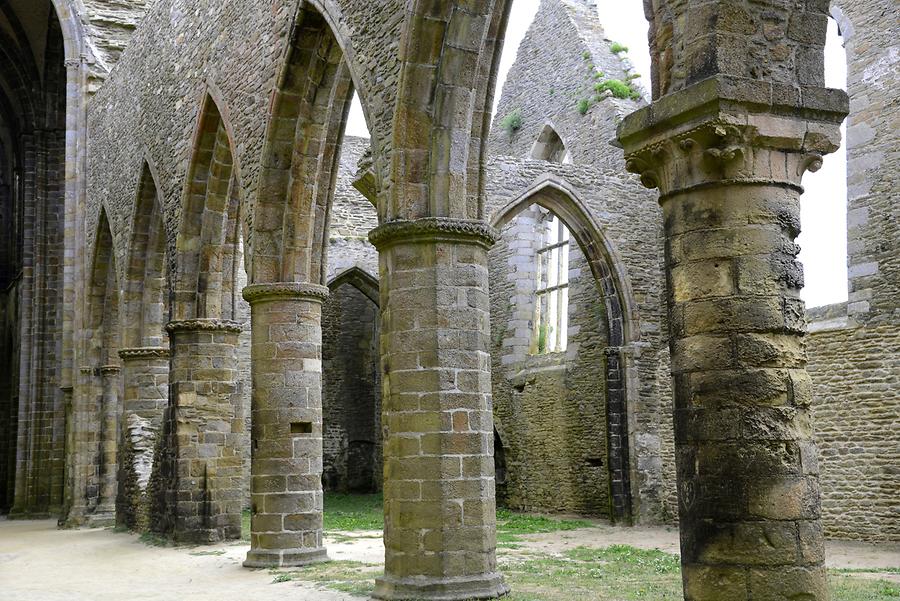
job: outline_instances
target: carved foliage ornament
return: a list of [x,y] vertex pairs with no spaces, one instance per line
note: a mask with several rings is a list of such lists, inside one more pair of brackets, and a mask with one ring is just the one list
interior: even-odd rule
[[381,225],[370,232],[369,237],[371,243],[380,250],[398,243],[433,242],[454,242],[466,244],[475,244],[489,249],[499,238],[499,233],[487,223],[479,220],[469,220],[439,217],[437,218],[425,218],[412,221],[402,220],[389,222]]

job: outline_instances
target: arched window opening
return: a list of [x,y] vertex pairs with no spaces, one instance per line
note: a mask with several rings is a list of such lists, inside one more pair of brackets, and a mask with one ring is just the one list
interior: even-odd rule
[[570,156],[562,139],[553,127],[548,124],[544,128],[532,147],[531,158],[556,163],[563,163],[568,164],[572,162]]
[[[848,297],[847,274],[847,226],[848,192],[847,147],[856,143],[853,138],[847,138],[846,119],[842,129],[843,142],[837,152],[823,156],[823,167],[818,172],[805,174],[803,178],[804,193],[801,198],[801,213],[802,231],[797,241],[801,249],[798,257],[804,268],[804,287],[800,294],[809,308],[844,302]],[[829,19],[825,51],[825,77],[827,87],[847,89],[847,56],[843,44],[838,22],[834,19]],[[844,24],[844,30],[850,29],[849,24]]]
[[568,228],[555,214],[541,210],[543,217],[538,227],[541,237],[541,245],[536,254],[536,283],[532,341],[532,354],[540,354],[562,352],[566,350],[568,339],[569,259],[570,235]]

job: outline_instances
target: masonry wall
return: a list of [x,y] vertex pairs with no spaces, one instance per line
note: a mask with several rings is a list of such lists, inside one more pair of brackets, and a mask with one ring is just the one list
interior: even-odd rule
[[563,353],[532,354],[533,322],[536,282],[536,253],[542,243],[541,211],[534,206],[521,213],[503,229],[501,241],[490,251],[492,388],[494,403],[495,426],[505,449],[506,477],[498,482],[498,500],[508,507],[522,510],[570,512],[608,517],[610,504],[606,430],[606,390],[601,375],[605,369],[604,348],[608,345],[605,310],[598,290],[584,256],[574,242],[570,243],[568,347]]
[[[601,170],[588,165],[566,165],[534,160],[495,156],[489,159],[486,196],[488,221],[500,218],[503,208],[549,181],[563,182],[589,211],[600,233],[615,253],[616,263],[613,267],[625,277],[626,295],[631,305],[624,310],[633,320],[632,341],[627,343],[626,406],[629,434],[630,471],[633,514],[636,521],[646,523],[672,522],[677,516],[675,485],[671,395],[665,316],[661,299],[664,283],[660,269],[661,248],[661,219],[655,195],[638,184],[632,176],[618,172]],[[581,302],[570,316],[572,323],[594,324],[599,317],[593,304]],[[594,372],[585,386],[603,388],[603,360],[585,355],[581,360],[591,363]],[[510,386],[502,380],[508,377],[497,357],[492,354],[495,392]],[[502,285],[501,276],[492,273],[491,288]],[[569,379],[565,388],[580,386],[579,377]],[[589,273],[583,271],[579,278],[587,284]],[[600,344],[598,340],[584,341],[585,346]],[[591,459],[603,459],[592,450]],[[503,329],[504,323],[491,321]]]
[[900,540],[900,512],[897,507],[900,496],[900,424],[900,329],[893,324],[865,327],[843,324],[813,332],[808,339],[809,362],[808,369],[814,381],[814,412],[816,436],[820,451],[823,522],[827,536],[831,538],[887,542]]
[[[532,147],[545,125],[550,123],[564,142],[573,163],[591,163],[599,168],[625,171],[623,154],[608,143],[615,138],[615,129],[620,119],[636,109],[642,103],[636,100],[615,98],[607,92],[597,92],[594,86],[611,78],[627,82],[631,70],[625,53],[612,53],[611,43],[599,23],[595,3],[588,0],[542,0],[537,16],[519,46],[517,57],[507,76],[489,139],[490,154],[530,158]],[[502,119],[517,109],[522,115],[522,126],[511,134],[501,126]],[[587,101],[589,108],[585,114],[581,114],[578,107],[579,101]]]
[[381,490],[382,483],[381,386],[379,344],[379,311],[377,305],[352,284],[344,284],[335,288],[323,308],[323,485],[326,490],[360,493]]

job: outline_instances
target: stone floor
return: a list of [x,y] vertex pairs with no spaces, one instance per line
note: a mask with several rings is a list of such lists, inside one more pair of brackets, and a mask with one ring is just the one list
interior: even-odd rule
[[[277,601],[300,598],[304,601],[348,601],[360,599],[347,594],[329,591],[312,584],[294,581],[276,583],[268,570],[248,570],[240,567],[248,547],[242,543],[186,548],[153,547],[140,542],[136,536],[104,529],[58,530],[54,521],[10,521],[0,518],[0,597],[4,601],[124,601],[164,600],[169,601]],[[677,552],[677,531],[670,528],[617,528],[601,525],[596,528],[525,536],[527,549],[551,554],[582,545],[600,547],[618,543]],[[830,543],[828,565],[842,568],[884,568],[900,566],[900,545],[879,546],[853,543]],[[383,548],[377,532],[355,532],[327,542],[331,558],[374,563],[381,562]],[[879,578],[899,581],[895,574],[879,574]]]

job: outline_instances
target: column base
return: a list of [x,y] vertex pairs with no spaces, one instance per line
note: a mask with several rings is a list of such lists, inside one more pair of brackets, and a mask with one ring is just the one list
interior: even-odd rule
[[325,547],[311,549],[305,548],[283,549],[278,550],[252,549],[248,552],[247,559],[242,563],[245,568],[255,568],[297,567],[322,562],[329,561]]
[[499,573],[490,573],[478,577],[424,578],[395,579],[387,576],[376,580],[373,598],[388,601],[408,601],[412,600],[435,601],[456,601],[482,599],[493,599],[507,595],[510,590]]

